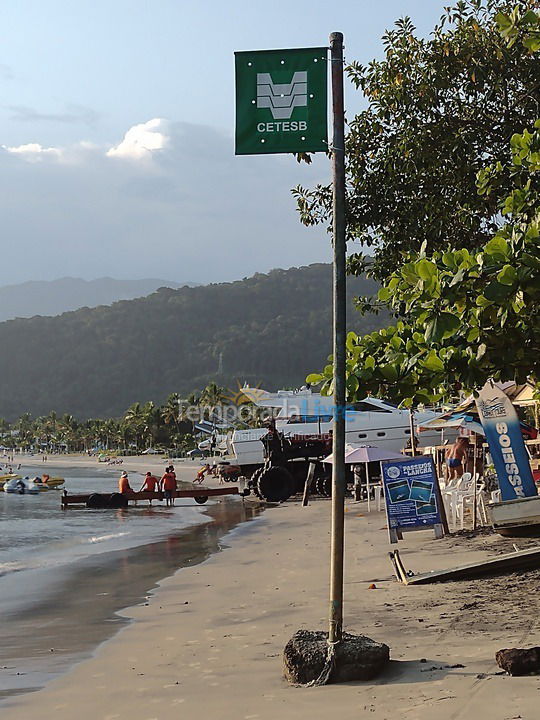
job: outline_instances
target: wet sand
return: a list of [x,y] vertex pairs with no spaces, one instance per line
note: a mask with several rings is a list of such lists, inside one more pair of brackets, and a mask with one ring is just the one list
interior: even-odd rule
[[[6,698],[14,694],[38,689],[74,664],[91,655],[99,644],[108,639],[130,621],[120,611],[125,608],[146,601],[161,580],[181,568],[195,565],[204,561],[213,553],[220,551],[225,535],[242,523],[257,517],[261,509],[251,504],[247,506],[238,500],[226,499],[209,506],[205,512],[210,521],[181,531],[165,540],[122,551],[116,551],[85,559],[55,570],[55,578],[46,595],[33,597],[33,603],[20,612],[12,608],[10,612],[2,612],[2,642],[0,650],[0,698]],[[29,572],[25,596],[34,594],[36,572],[52,572],[48,569]]]

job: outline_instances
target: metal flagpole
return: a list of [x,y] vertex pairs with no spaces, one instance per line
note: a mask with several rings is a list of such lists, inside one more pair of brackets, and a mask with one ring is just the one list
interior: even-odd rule
[[342,635],[343,613],[344,509],[345,481],[345,424],[346,300],[345,175],[343,53],[343,33],[335,32],[330,35],[333,126],[332,157],[333,191],[333,309],[334,400],[332,490],[331,559],[330,582],[329,643],[341,642]]
[[411,457],[415,457],[416,453],[416,443],[415,432],[414,419],[414,415],[412,407],[410,408],[409,415],[410,438],[411,446]]

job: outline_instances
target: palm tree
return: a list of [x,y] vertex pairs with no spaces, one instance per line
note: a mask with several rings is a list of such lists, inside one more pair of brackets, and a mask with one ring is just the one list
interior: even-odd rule
[[125,439],[132,439],[135,441],[136,449],[139,450],[142,442],[145,431],[146,421],[145,411],[140,402],[136,402],[127,410],[123,418],[124,434]]
[[159,432],[162,420],[161,408],[155,406],[155,405],[151,400],[143,405],[144,421],[144,436],[151,447],[156,442]]
[[200,404],[204,406],[205,416],[208,415],[208,419],[214,420],[214,417],[216,409],[223,404],[225,397],[225,389],[219,386],[214,381],[206,386],[201,395]]
[[163,422],[167,425],[177,425],[180,418],[180,395],[176,392],[169,395],[165,404],[161,408],[161,415]]

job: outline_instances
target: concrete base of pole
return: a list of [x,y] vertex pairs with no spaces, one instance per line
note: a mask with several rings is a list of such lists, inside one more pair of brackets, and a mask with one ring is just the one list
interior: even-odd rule
[[365,636],[356,636],[344,632],[342,640],[335,648],[335,653],[327,681],[316,683],[324,675],[327,664],[328,654],[327,632],[319,631],[298,630],[286,645],[283,656],[285,677],[292,684],[298,685],[334,683],[371,680],[379,674],[389,662],[390,650],[387,645],[375,641]]

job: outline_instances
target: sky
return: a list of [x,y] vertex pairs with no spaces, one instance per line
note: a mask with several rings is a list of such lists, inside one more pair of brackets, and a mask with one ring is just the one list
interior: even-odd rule
[[[330,31],[344,32],[346,61],[366,62],[382,55],[381,35],[399,17],[409,14],[422,34],[430,32],[448,0],[343,0],[333,3],[311,0],[260,2],[256,0],[94,0],[90,3],[79,0],[3,0],[0,4],[0,284],[73,276],[91,279],[105,275],[126,279],[148,277],[207,283],[233,280],[275,268],[330,261],[330,241],[323,227],[305,228],[299,222],[290,188],[329,182],[330,168],[325,155],[317,155],[312,165],[298,164],[292,155],[234,156],[234,50],[327,46]],[[363,105],[360,93],[346,86],[346,105],[349,116]]]

